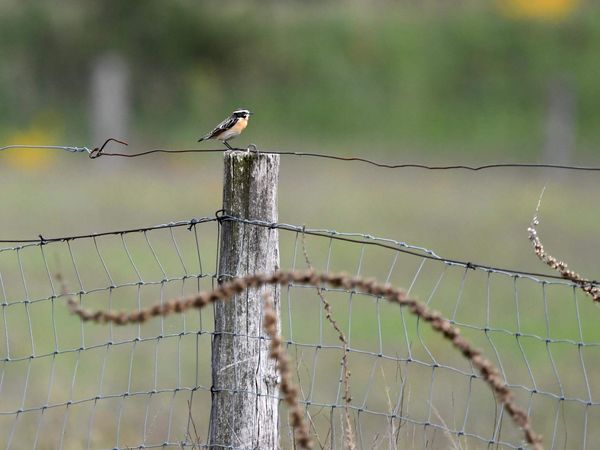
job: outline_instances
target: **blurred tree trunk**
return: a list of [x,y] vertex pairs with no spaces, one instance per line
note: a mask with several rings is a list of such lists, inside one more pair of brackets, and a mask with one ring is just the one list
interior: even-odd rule
[[575,148],[575,117],[576,101],[575,94],[570,84],[559,77],[555,77],[550,81],[548,89],[545,124],[545,141],[542,153],[542,160],[545,163],[560,164],[568,164],[572,161]]
[[98,56],[93,64],[91,76],[91,126],[93,141],[93,145],[100,145],[109,137],[127,140],[128,136],[130,113],[130,70],[128,62],[120,55],[116,53],[107,53]]

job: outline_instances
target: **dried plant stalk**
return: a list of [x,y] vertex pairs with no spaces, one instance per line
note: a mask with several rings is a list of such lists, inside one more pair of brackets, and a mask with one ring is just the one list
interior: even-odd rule
[[[345,440],[345,445],[348,450],[355,450],[356,446],[350,413],[350,404],[352,399],[350,392],[350,381],[351,373],[348,367],[348,361],[349,345],[346,336],[333,316],[331,305],[327,300],[320,286],[316,286],[316,292],[324,307],[326,314],[326,319],[337,333],[339,339],[342,343],[343,351],[343,355],[341,359],[342,373],[342,380],[344,392],[343,397],[344,402]],[[309,270],[314,270],[307,252],[304,232],[302,235],[302,245],[304,257]]]
[[275,360],[281,378],[280,383],[280,389],[290,410],[291,423],[296,435],[296,441],[301,449],[311,449],[313,445],[308,426],[303,417],[303,410],[298,401],[298,389],[293,385],[289,359],[284,348],[282,339],[277,330],[277,324],[278,318],[271,299],[268,295],[266,295],[264,305],[264,315],[263,326],[267,334],[271,339],[269,356]]
[[588,295],[596,302],[600,302],[600,288],[596,282],[584,278],[575,271],[568,269],[567,263],[561,261],[545,252],[543,245],[537,233],[537,227],[539,223],[538,213],[541,201],[541,195],[536,210],[536,212],[528,229],[529,239],[533,244],[535,253],[539,259],[551,268],[559,273],[562,277],[575,283]]
[[332,287],[353,290],[380,297],[384,297],[389,301],[408,308],[410,312],[416,315],[429,324],[437,332],[441,334],[470,361],[493,391],[496,397],[503,405],[515,424],[522,429],[527,443],[531,444],[534,450],[543,450],[541,436],[534,431],[526,412],[517,405],[511,392],[504,382],[495,366],[465,339],[461,336],[458,328],[454,326],[438,312],[415,300],[408,298],[405,291],[394,287],[389,284],[380,284],[375,279],[349,276],[345,274],[321,273],[310,271],[278,271],[268,274],[256,274],[231,280],[218,286],[212,291],[170,300],[162,304],[157,304],[151,307],[132,312],[104,311],[91,311],[80,307],[76,300],[70,298],[68,302],[71,311],[83,320],[104,323],[109,322],[121,325],[144,322],[153,317],[166,316],[175,312],[180,313],[193,308],[200,308],[217,301],[225,301],[249,288],[256,288],[269,284],[289,285],[291,283],[299,283],[318,287],[324,284]]

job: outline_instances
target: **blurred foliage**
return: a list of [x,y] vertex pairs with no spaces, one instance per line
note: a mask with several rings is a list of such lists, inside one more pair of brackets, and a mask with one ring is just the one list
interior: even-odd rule
[[[25,144],[34,146],[37,145],[48,145],[49,142],[55,142],[61,134],[62,124],[51,114],[39,114],[33,121],[29,127],[12,133],[7,136],[6,145],[20,145]],[[19,169],[34,170],[47,170],[50,165],[56,160],[57,153],[46,149],[30,148],[24,148],[8,152],[5,157],[8,164]]]
[[0,136],[6,136],[11,129],[28,126],[39,110],[51,107],[64,118],[69,143],[89,137],[87,118],[90,69],[95,58],[107,51],[118,51],[131,61],[135,133],[149,143],[190,142],[235,107],[243,106],[258,111],[247,137],[266,146],[298,144],[304,147],[357,148],[365,145],[385,149],[405,149],[452,154],[458,151],[516,156],[538,151],[541,145],[546,94],[549,82],[558,77],[573,87],[577,98],[578,150],[588,153],[600,140],[600,92],[597,79],[600,68],[600,4],[562,0],[536,0],[538,17],[553,19],[530,21],[531,4],[523,14],[504,14],[525,4],[516,0],[485,3],[454,1],[451,8],[443,2],[379,2],[376,8],[362,2],[337,3],[263,2],[194,2],[190,0],[105,0],[101,2],[5,0],[0,5],[0,50],[6,59],[0,68]]
[[524,17],[533,19],[554,20],[558,20],[562,19],[574,10],[579,5],[579,0],[502,0],[497,2],[504,12],[515,17]]

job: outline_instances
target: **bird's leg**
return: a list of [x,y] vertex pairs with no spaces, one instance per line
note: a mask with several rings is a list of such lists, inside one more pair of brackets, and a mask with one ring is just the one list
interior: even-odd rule
[[228,143],[226,140],[222,142],[224,143],[224,145],[230,150],[234,150]]

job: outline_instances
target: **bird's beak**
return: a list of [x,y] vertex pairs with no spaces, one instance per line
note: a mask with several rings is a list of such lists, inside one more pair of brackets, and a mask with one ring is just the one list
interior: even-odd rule
[[248,111],[249,115],[253,115],[254,113],[255,112]]

